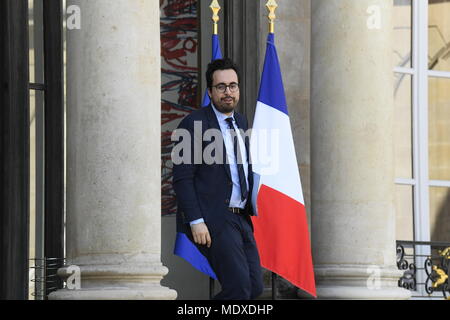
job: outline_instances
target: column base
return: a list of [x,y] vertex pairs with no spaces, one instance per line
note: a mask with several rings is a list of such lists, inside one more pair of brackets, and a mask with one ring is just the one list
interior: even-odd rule
[[[148,256],[129,257],[118,255],[103,255],[86,257],[81,259],[74,260],[68,265],[58,270],[58,275],[67,281],[69,289],[62,289],[52,293],[48,296],[50,300],[174,300],[177,296],[177,292],[161,285],[160,282],[164,276],[168,273],[168,269],[159,262],[151,262]],[[104,264],[108,258],[114,264]],[[120,258],[124,259],[119,264],[117,260]],[[94,264],[86,264],[87,260]]]
[[110,288],[85,289],[75,290],[62,289],[52,293],[48,296],[50,300],[175,300],[177,296],[176,291],[170,289],[159,285],[152,287],[135,289],[133,288],[122,288],[118,289]]
[[411,298],[411,294],[408,290],[400,288],[390,288],[370,289],[362,287],[338,286],[317,286],[317,291],[318,299],[331,300],[400,300],[407,300]]
[[339,266],[315,266],[315,272],[317,283],[317,294],[319,299],[339,299],[362,300],[406,300],[411,298],[411,292],[405,289],[398,287],[398,281],[403,273],[394,267],[382,267],[370,265],[359,265],[351,266],[347,265]]

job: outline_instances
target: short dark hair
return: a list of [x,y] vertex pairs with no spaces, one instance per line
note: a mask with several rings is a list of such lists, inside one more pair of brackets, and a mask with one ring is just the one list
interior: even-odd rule
[[231,69],[235,71],[237,75],[239,81],[240,78],[238,66],[230,59],[228,58],[224,58],[226,59],[218,59],[213,61],[209,64],[206,73],[207,88],[212,89],[213,81],[213,75],[215,71],[220,70],[227,70]]

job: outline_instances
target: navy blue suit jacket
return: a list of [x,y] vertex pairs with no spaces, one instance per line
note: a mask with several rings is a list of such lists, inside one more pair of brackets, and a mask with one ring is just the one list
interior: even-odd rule
[[[185,233],[192,238],[190,222],[198,219],[203,218],[207,226],[212,237],[219,233],[227,215],[232,214],[228,209],[232,191],[232,183],[230,169],[229,165],[225,161],[226,154],[223,140],[219,142],[213,141],[200,141],[201,148],[196,149],[203,153],[204,149],[211,143],[215,143],[218,151],[220,147],[222,151],[222,160],[221,164],[206,164],[203,159],[200,164],[193,164],[194,152],[194,122],[200,121],[202,125],[202,137],[207,129],[216,129],[220,131],[218,120],[211,106],[211,105],[195,111],[183,119],[178,128],[188,130],[191,135],[191,163],[174,164],[173,171],[173,184],[177,199],[178,208],[177,215],[177,231]],[[248,175],[249,189],[249,195],[245,209],[244,208],[248,222],[252,225],[250,217],[254,212],[252,207],[251,200],[253,181],[252,169],[249,163]],[[248,120],[241,114],[235,112],[234,115],[238,129],[248,130]],[[247,159],[249,159],[249,140],[245,139],[247,155]]]

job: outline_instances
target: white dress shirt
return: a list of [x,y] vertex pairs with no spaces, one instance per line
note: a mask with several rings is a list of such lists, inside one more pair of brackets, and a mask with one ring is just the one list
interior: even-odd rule
[[[243,165],[245,176],[246,178],[247,190],[249,190],[248,175],[248,160],[244,142],[234,119],[234,112],[229,116],[218,111],[212,103],[210,103],[218,121],[219,125],[224,141],[228,162],[230,167],[230,171],[233,184],[229,207],[239,208],[243,209],[246,205],[247,199],[241,201],[241,190],[239,180],[238,168],[235,157],[233,140],[228,123],[225,119],[232,117],[233,119],[233,125],[237,134]],[[196,224],[203,223],[203,218],[190,222],[191,226]]]

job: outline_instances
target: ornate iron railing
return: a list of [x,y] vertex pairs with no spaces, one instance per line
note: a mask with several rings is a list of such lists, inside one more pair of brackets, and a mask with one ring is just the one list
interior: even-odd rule
[[413,298],[439,298],[450,299],[449,271],[450,265],[450,243],[437,242],[397,241],[397,267],[404,272],[403,276],[399,279],[398,285],[413,292]]
[[29,260],[31,264],[30,269],[34,271],[30,274],[31,278],[29,279],[32,284],[34,284],[34,288],[30,288],[31,295],[37,300],[47,300],[50,293],[59,289],[63,287],[63,282],[57,274],[58,269],[65,265],[65,258],[34,258]]

